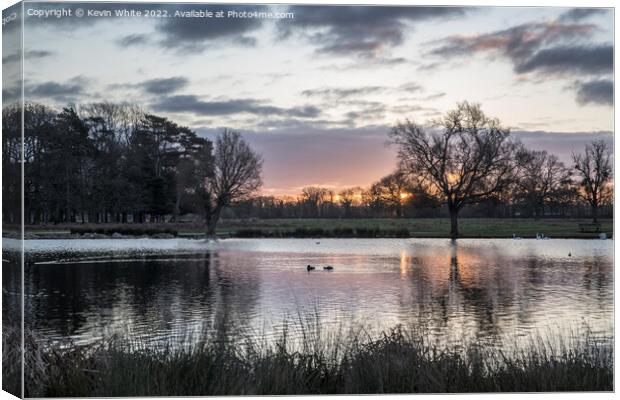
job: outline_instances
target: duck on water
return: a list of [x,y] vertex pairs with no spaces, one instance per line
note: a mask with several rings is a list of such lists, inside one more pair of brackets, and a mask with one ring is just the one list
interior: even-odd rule
[[[330,265],[328,265],[323,267],[323,270],[330,271],[334,270],[334,267]],[[316,267],[311,265],[307,265],[306,269],[308,270],[306,271],[311,271],[316,269]]]

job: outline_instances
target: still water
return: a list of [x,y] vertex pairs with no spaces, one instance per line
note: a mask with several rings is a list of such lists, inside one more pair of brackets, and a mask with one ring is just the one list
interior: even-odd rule
[[[78,342],[88,342],[115,333],[137,337],[150,345],[210,328],[217,321],[243,328],[244,334],[271,337],[280,333],[288,321],[311,321],[327,332],[359,326],[378,331],[401,324],[422,327],[435,338],[446,343],[468,338],[492,344],[554,332],[564,335],[583,330],[587,326],[595,335],[613,336],[613,240],[459,240],[457,245],[443,239],[231,239],[213,243],[197,240],[171,239],[134,239],[126,240],[26,240],[25,301],[25,323],[38,334],[51,339],[71,338]],[[325,265],[333,265],[334,271],[322,270]],[[316,270],[306,271],[307,264],[316,266]]]

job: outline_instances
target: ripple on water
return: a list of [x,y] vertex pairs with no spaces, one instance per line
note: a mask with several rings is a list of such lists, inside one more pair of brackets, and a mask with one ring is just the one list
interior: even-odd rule
[[[379,331],[400,324],[424,328],[445,343],[453,343],[460,337],[472,337],[490,344],[529,337],[542,330],[568,331],[584,323],[600,335],[613,335],[613,240],[459,240],[457,246],[443,239],[322,239],[319,246],[315,240],[293,239],[234,239],[217,242],[181,239],[132,239],[125,240],[26,240],[27,259],[36,263],[28,266],[26,284],[27,320],[38,332],[55,339],[66,337],[87,341],[118,331],[159,342],[171,337],[179,338],[216,326],[220,320],[236,335],[234,327],[274,338],[288,325],[284,321],[319,324],[325,335],[361,323]],[[334,271],[321,270],[324,265],[334,265]],[[318,266],[315,271],[306,271],[307,264]]]

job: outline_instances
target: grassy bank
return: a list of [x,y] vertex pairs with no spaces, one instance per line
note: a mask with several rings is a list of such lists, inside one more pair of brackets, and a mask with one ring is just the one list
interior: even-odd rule
[[[281,219],[238,221],[231,220],[222,222],[217,234],[241,237],[389,237],[436,238],[449,238],[450,222],[448,218],[419,219]],[[570,219],[512,219],[464,218],[459,221],[461,236],[465,238],[511,238],[513,234],[526,238],[533,238],[538,233],[543,233],[547,236],[555,238],[589,238],[598,237],[597,233],[580,232],[579,225],[591,222],[590,220]],[[613,220],[604,220],[601,225],[601,231],[610,234],[613,230]]]
[[98,396],[238,395],[404,393],[570,391],[613,391],[613,350],[599,345],[587,337],[572,345],[562,345],[548,339],[533,342],[530,347],[509,354],[472,344],[451,348],[439,348],[428,343],[424,337],[408,330],[396,328],[373,338],[364,332],[331,339],[308,333],[301,347],[294,347],[285,333],[273,346],[252,340],[234,345],[218,339],[218,334],[207,335],[199,344],[182,349],[169,347],[157,352],[149,351],[138,341],[109,340],[86,346],[48,346],[31,335],[26,336],[26,397]]
[[[274,219],[222,220],[217,229],[217,234],[222,237],[284,237],[307,238],[332,237],[345,238],[349,237],[364,238],[449,238],[450,222],[448,218],[419,219]],[[591,223],[589,219],[512,219],[462,218],[460,222],[461,236],[465,238],[511,238],[513,234],[525,238],[532,238],[541,233],[552,238],[598,238],[598,232],[581,232],[579,225]],[[26,238],[52,238],[75,237],[93,238],[133,236],[167,237],[195,237],[204,235],[204,226],[199,223],[188,223],[152,224],[90,224],[26,226]],[[601,221],[601,231],[611,236],[613,229],[613,221],[609,219]]]

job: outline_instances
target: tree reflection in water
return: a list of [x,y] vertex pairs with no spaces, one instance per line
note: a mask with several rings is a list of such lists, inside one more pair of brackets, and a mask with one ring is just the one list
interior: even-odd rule
[[[182,249],[153,252],[116,251],[59,253],[41,252],[31,255],[26,272],[26,324],[40,334],[55,339],[70,337],[80,341],[90,341],[117,332],[139,336],[152,344],[175,337],[181,338],[217,327],[220,340],[243,339],[244,335],[277,335],[291,319],[315,322],[326,335],[359,323],[381,331],[399,324],[421,326],[439,341],[450,342],[470,338],[493,344],[549,328],[568,329],[583,318],[598,333],[612,334],[613,294],[611,241],[545,241],[548,248],[535,241],[492,241],[460,240],[456,243],[444,240],[323,240],[319,249],[313,240],[225,240],[219,248],[189,251]],[[335,265],[335,271],[325,272],[320,268],[309,273],[305,267],[309,265]],[[574,257],[566,258],[567,247],[574,248]]]

